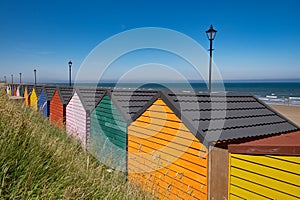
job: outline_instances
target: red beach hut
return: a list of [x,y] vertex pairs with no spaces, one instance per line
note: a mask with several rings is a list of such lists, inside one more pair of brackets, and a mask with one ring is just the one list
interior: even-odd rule
[[52,98],[50,102],[50,121],[55,124],[61,127],[64,125],[65,125],[66,119],[66,107],[73,93],[73,89],[72,87],[64,86],[60,86],[58,87],[57,87]]

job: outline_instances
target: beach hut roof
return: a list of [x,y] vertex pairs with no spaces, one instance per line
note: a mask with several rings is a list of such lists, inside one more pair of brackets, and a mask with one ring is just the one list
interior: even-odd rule
[[44,86],[44,90],[47,102],[48,100],[49,102],[52,98],[54,94],[56,87],[57,86],[53,86],[47,85],[48,86]]
[[299,130],[299,127],[275,111],[258,99],[252,95],[230,94],[221,93],[219,94],[215,93],[211,94],[205,93],[174,93],[166,91],[161,92],[161,97],[166,103],[200,141],[206,140],[208,143],[220,141],[225,141],[243,138],[262,136],[284,133]]
[[90,87],[76,87],[75,90],[79,97],[86,111],[92,111],[102,98],[106,93],[106,90],[102,88]]
[[56,89],[63,105],[66,105],[68,103],[72,96],[73,92],[73,87],[69,86],[58,86]]
[[31,94],[32,90],[34,86],[35,85],[26,85],[28,94]]
[[39,97],[43,88],[43,85],[35,85],[34,87],[37,97]]
[[300,131],[280,135],[253,141],[240,144],[232,144],[228,146],[228,149],[230,153],[252,154],[261,154],[266,155],[264,154],[275,155],[300,155]]
[[124,119],[128,124],[135,120],[156,100],[159,95],[159,91],[148,90],[150,91],[144,90],[108,90],[107,93],[110,98]]

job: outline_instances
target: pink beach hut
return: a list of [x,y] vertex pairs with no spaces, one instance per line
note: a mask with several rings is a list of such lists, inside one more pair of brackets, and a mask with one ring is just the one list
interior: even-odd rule
[[106,90],[99,88],[90,88],[92,87],[86,88],[81,87],[75,89],[73,94],[66,108],[66,129],[68,133],[77,139],[82,143],[82,146],[85,150],[89,141],[90,125],[90,113],[95,107],[105,94]]

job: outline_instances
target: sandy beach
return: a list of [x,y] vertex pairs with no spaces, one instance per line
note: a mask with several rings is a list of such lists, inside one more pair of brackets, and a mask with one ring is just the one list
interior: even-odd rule
[[283,115],[293,122],[297,124],[299,127],[300,125],[300,107],[295,106],[291,106],[275,105],[270,105],[270,107],[271,107],[275,110]]

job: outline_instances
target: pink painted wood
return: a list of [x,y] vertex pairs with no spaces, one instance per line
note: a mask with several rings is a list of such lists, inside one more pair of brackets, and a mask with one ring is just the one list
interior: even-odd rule
[[73,136],[81,142],[84,149],[86,149],[87,139],[87,129],[86,125],[87,119],[87,114],[79,97],[77,93],[75,92],[68,104],[66,108],[66,129],[69,134]]

